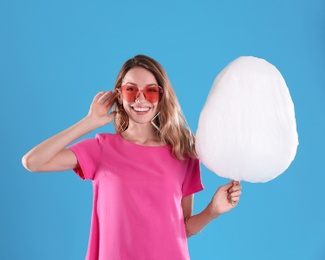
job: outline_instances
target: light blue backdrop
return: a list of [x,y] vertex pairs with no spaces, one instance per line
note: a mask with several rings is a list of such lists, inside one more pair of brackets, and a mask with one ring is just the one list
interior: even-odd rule
[[[242,200],[236,209],[213,222],[198,235],[189,240],[190,252],[193,260],[218,259],[275,259],[325,259],[325,214],[324,199],[325,173],[324,126],[325,48],[325,0],[284,0],[261,1],[257,0],[203,1],[122,1],[112,0],[78,1],[50,0],[44,1],[0,0],[0,118],[1,122],[0,243],[0,259],[29,260],[83,259],[87,248],[92,195],[91,183],[79,180],[72,171],[59,173],[33,174],[26,171],[21,164],[21,156],[37,143],[69,126],[86,115],[94,94],[103,89],[111,89],[119,68],[125,60],[139,53],[147,54],[158,60],[166,69],[177,93],[180,103],[192,129],[196,131],[199,115],[215,77],[227,64],[239,56],[251,55],[263,58],[275,65],[284,76],[295,104],[300,143],[295,161],[285,173],[273,181],[263,184],[252,184],[243,182]],[[206,206],[217,187],[229,181],[219,177],[202,167],[203,179],[206,189],[196,196],[195,211],[200,211]],[[113,131],[110,126],[98,131]]]

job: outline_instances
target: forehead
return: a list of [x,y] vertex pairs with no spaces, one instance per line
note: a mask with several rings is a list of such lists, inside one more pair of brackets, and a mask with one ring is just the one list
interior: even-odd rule
[[157,82],[155,76],[148,70],[144,68],[140,67],[136,67],[129,70],[124,77],[122,81],[122,84],[129,83],[133,83],[139,85],[157,84]]

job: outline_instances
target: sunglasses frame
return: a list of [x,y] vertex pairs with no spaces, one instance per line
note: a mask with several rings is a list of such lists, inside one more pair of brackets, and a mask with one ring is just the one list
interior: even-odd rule
[[[154,103],[161,100],[161,95],[163,92],[163,88],[157,84],[153,85],[149,85],[145,86],[142,90],[139,89],[137,85],[123,85],[118,88],[119,93],[120,93],[122,98],[128,102],[132,102],[136,101],[138,97],[141,92],[143,93],[145,99],[150,102],[153,103]],[[126,100],[128,99],[123,98],[123,93],[122,95],[123,90],[121,89],[124,87],[136,87],[138,90],[134,100],[130,101]],[[158,87],[159,90],[158,95],[158,100],[154,102],[151,101],[147,99],[145,94],[144,91],[144,90],[149,87]]]

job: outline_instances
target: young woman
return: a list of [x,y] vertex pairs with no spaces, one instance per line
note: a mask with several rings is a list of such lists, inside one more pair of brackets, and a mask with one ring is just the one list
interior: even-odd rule
[[[91,179],[93,184],[93,208],[88,250],[86,259],[105,259],[124,260],[189,259],[187,237],[197,233],[212,220],[236,206],[241,194],[241,186],[236,180],[219,188],[206,208],[200,214],[192,215],[193,201],[193,194],[203,189],[200,173],[199,161],[196,157],[194,136],[187,125],[170,82],[162,66],[152,58],[139,54],[125,63],[118,74],[113,91],[101,92],[94,97],[88,115],[69,128],[36,146],[23,157],[23,165],[32,172],[60,171],[73,169],[82,179]],[[94,138],[88,138],[71,146],[72,142],[97,128],[114,121],[116,134],[99,134]],[[115,103],[115,109],[110,112]]]

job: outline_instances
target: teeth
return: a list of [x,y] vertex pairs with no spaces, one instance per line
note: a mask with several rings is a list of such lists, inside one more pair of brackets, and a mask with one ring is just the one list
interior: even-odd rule
[[134,110],[138,112],[145,112],[149,110],[149,108],[147,107],[133,107]]

